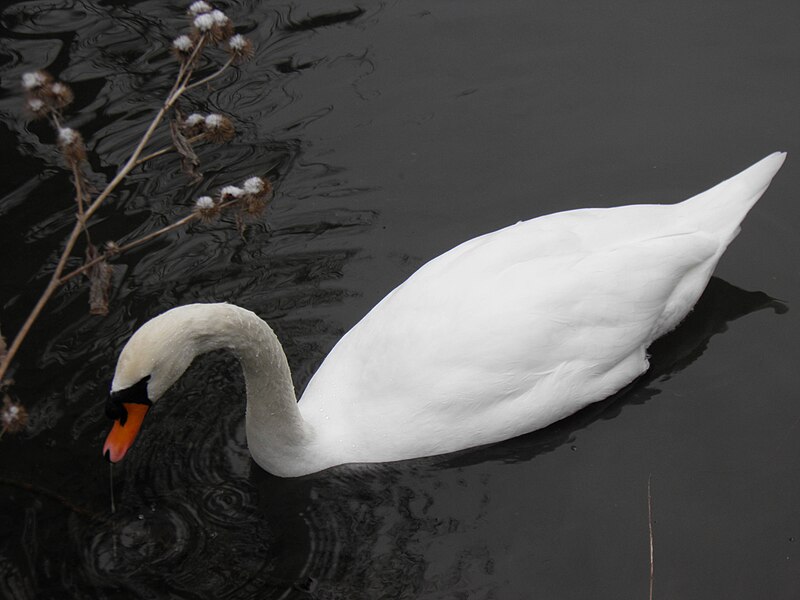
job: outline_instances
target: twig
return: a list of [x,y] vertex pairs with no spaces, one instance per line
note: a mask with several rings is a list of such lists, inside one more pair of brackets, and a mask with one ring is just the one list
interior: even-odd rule
[[[153,152],[137,160],[136,165],[134,166],[138,166],[148,161],[171,152],[175,151],[175,146],[169,146]],[[193,144],[206,138],[206,133],[201,133],[189,138],[188,142]]]
[[[201,218],[201,214],[193,212],[173,223],[122,245],[116,246],[113,251],[108,251],[101,254],[66,274],[61,277],[58,284],[62,285],[71,279],[88,271],[95,265],[108,259],[115,255],[125,252],[172,231],[179,229],[194,220]],[[222,210],[236,204],[236,201],[229,201],[219,205],[219,209]]]
[[15,337],[0,365],[0,381],[2,381],[11,362],[29,331],[47,303],[60,286],[61,276],[81,233],[89,219],[100,207],[117,186],[134,167],[144,147],[150,139],[161,120],[170,106],[178,99],[174,94],[160,109],[135,149],[126,163],[109,184],[87,208],[81,217],[77,218],[72,230],[63,250],[59,261],[44,291]]
[[[88,194],[80,163],[86,156],[70,156],[70,166],[73,172],[77,206],[76,220],[70,233],[65,240],[58,262],[40,296],[10,344],[0,356],[0,385],[4,384],[11,365],[23,341],[49,301],[60,287],[71,278],[83,273],[116,254],[144,243],[158,236],[178,228],[204,214],[195,212],[159,230],[103,253],[96,253],[80,267],[65,274],[66,267],[83,232],[86,236],[87,246],[92,246],[88,230],[92,217],[133,169],[147,161],[167,153],[172,148],[165,148],[143,155],[146,148],[159,125],[183,94],[218,77],[238,59],[247,54],[241,47],[238,52],[231,47],[231,57],[215,72],[195,82],[191,82],[205,47],[212,41],[217,42],[213,29],[196,37],[190,55],[181,57],[177,76],[167,96],[125,163],[101,192],[93,200]],[[60,109],[71,101],[71,93],[65,94],[64,85],[59,82],[62,103],[50,102],[49,97],[33,97],[38,103],[37,112],[44,106],[57,132],[62,133]],[[35,94],[45,84],[50,85],[51,79],[49,75],[40,72],[35,74],[25,74],[23,84],[29,92]],[[192,137],[188,143],[199,140],[202,135]],[[48,91],[54,93],[56,83]]]
[[223,73],[233,62],[234,58],[230,57],[227,62],[214,73],[191,84],[185,87],[185,91],[191,90],[204,84],[214,79]]
[[649,600],[653,600],[654,576],[654,544],[653,531],[652,508],[651,481],[651,473],[648,476],[648,485],[647,489],[648,493],[648,518],[649,540]]
[[[206,36],[203,36],[190,57],[181,67],[176,81],[167,98],[155,116],[125,164],[106,187],[84,210],[80,210],[72,230],[66,242],[58,263],[47,285],[7,350],[0,363],[0,382],[3,381],[12,361],[30,330],[45,306],[61,285],[64,270],[81,234],[86,228],[91,217],[137,164],[142,153],[160,123],[166,114],[188,88],[188,82],[192,75],[196,61],[206,42]],[[56,115],[55,124],[59,123]],[[230,59],[225,66],[230,64]]]

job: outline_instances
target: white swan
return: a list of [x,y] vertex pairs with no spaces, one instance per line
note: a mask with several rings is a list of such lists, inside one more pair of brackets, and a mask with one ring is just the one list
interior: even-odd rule
[[145,413],[183,373],[197,355],[215,349],[230,349],[241,361],[247,388],[246,428],[249,450],[259,466],[278,476],[299,476],[344,463],[393,461],[440,454],[508,439],[543,427],[621,389],[648,368],[646,349],[655,339],[677,326],[701,295],[722,253],[739,231],[739,225],[784,161],[785,153],[774,153],[732,178],[695,197],[675,205],[640,205],[562,212],[523,222],[466,242],[427,263],[379,303],[334,347],[297,403],[286,357],[272,329],[252,312],[229,304],[194,304],[173,309],[145,323],[129,340],[118,360],[107,408],[116,421],[102,452],[114,463],[122,458],[135,437]]

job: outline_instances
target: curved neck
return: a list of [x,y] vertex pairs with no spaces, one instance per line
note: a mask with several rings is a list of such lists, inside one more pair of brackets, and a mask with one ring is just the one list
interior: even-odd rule
[[297,403],[288,362],[279,340],[271,328],[253,312],[228,304],[204,305],[203,323],[192,319],[197,354],[216,349],[227,349],[234,353],[241,363],[245,379],[247,396],[246,419],[246,430],[249,450],[255,461],[264,469],[276,475],[287,476],[308,472],[307,466],[312,460],[309,451],[314,438],[313,428],[302,417]]

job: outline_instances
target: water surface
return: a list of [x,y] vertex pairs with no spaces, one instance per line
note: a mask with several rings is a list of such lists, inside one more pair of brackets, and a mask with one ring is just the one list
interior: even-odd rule
[[[14,393],[32,412],[29,431],[0,440],[0,589],[7,598],[646,598],[649,584],[648,480],[653,501],[656,598],[795,598],[800,584],[800,404],[797,397],[800,271],[796,265],[800,140],[800,6],[795,2],[528,2],[422,1],[367,2],[302,0],[295,2],[228,2],[222,7],[258,46],[255,59],[185,105],[186,110],[221,111],[234,117],[241,135],[230,145],[202,150],[204,183],[192,185],[166,157],[132,176],[94,228],[99,239],[142,234],[184,214],[196,196],[254,173],[270,173],[278,192],[267,216],[240,236],[232,220],[175,234],[122,257],[115,265],[111,315],[103,319],[86,315],[86,290],[71,285],[49,306],[19,357]],[[337,339],[420,264],[463,240],[525,218],[577,207],[682,200],[777,150],[789,151],[788,161],[720,264],[709,290],[688,322],[653,349],[652,370],[622,393],[542,432],[457,455],[378,466],[349,466],[290,481],[261,472],[247,455],[243,426],[243,381],[230,357],[203,357],[154,411],[134,449],[114,473],[117,513],[110,515],[108,465],[99,458],[106,430],[103,404],[118,351],[139,324],[173,305],[197,301],[234,301],[268,319],[285,345],[299,392]],[[29,122],[21,108],[20,74],[42,66],[75,87],[76,103],[68,121],[87,137],[94,185],[101,187],[115,172],[171,84],[174,63],[166,47],[185,25],[184,2],[6,2],[0,15],[0,139],[4,159],[0,195],[0,325],[6,333],[18,328],[57,258],[55,249],[71,227],[72,191],[47,126]]]

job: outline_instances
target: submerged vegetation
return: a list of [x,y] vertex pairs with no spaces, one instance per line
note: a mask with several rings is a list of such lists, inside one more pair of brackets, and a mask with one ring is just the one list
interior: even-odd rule
[[[75,220],[48,282],[26,319],[15,334],[6,338],[0,332],[0,436],[24,430],[27,423],[27,411],[21,403],[12,399],[14,359],[27,336],[48,303],[63,285],[77,277],[83,277],[89,285],[89,313],[96,315],[107,315],[112,276],[110,261],[120,254],[196,221],[208,223],[225,211],[233,211],[240,231],[246,220],[263,214],[273,194],[272,182],[256,173],[239,184],[223,186],[214,197],[207,195],[199,197],[184,216],[158,229],[133,239],[99,242],[92,237],[91,228],[99,209],[113,203],[115,191],[131,172],[153,159],[171,153],[178,155],[182,172],[194,182],[201,181],[200,161],[194,149],[199,144],[221,144],[231,141],[237,133],[233,121],[223,114],[182,113],[179,101],[190,92],[204,90],[231,67],[240,64],[253,56],[254,48],[250,40],[236,31],[230,17],[207,2],[200,0],[190,4],[187,13],[190,31],[175,38],[170,46],[179,66],[174,82],[158,110],[123,164],[102,190],[95,191],[86,174],[91,170],[89,151],[80,131],[67,125],[65,113],[74,100],[73,92],[67,83],[58,80],[45,71],[27,72],[22,77],[26,108],[31,119],[46,121],[53,128],[57,147],[72,178],[75,194]],[[165,147],[152,149],[152,138],[160,127],[168,127],[171,143]],[[210,54],[218,67],[209,73],[204,59]]]

